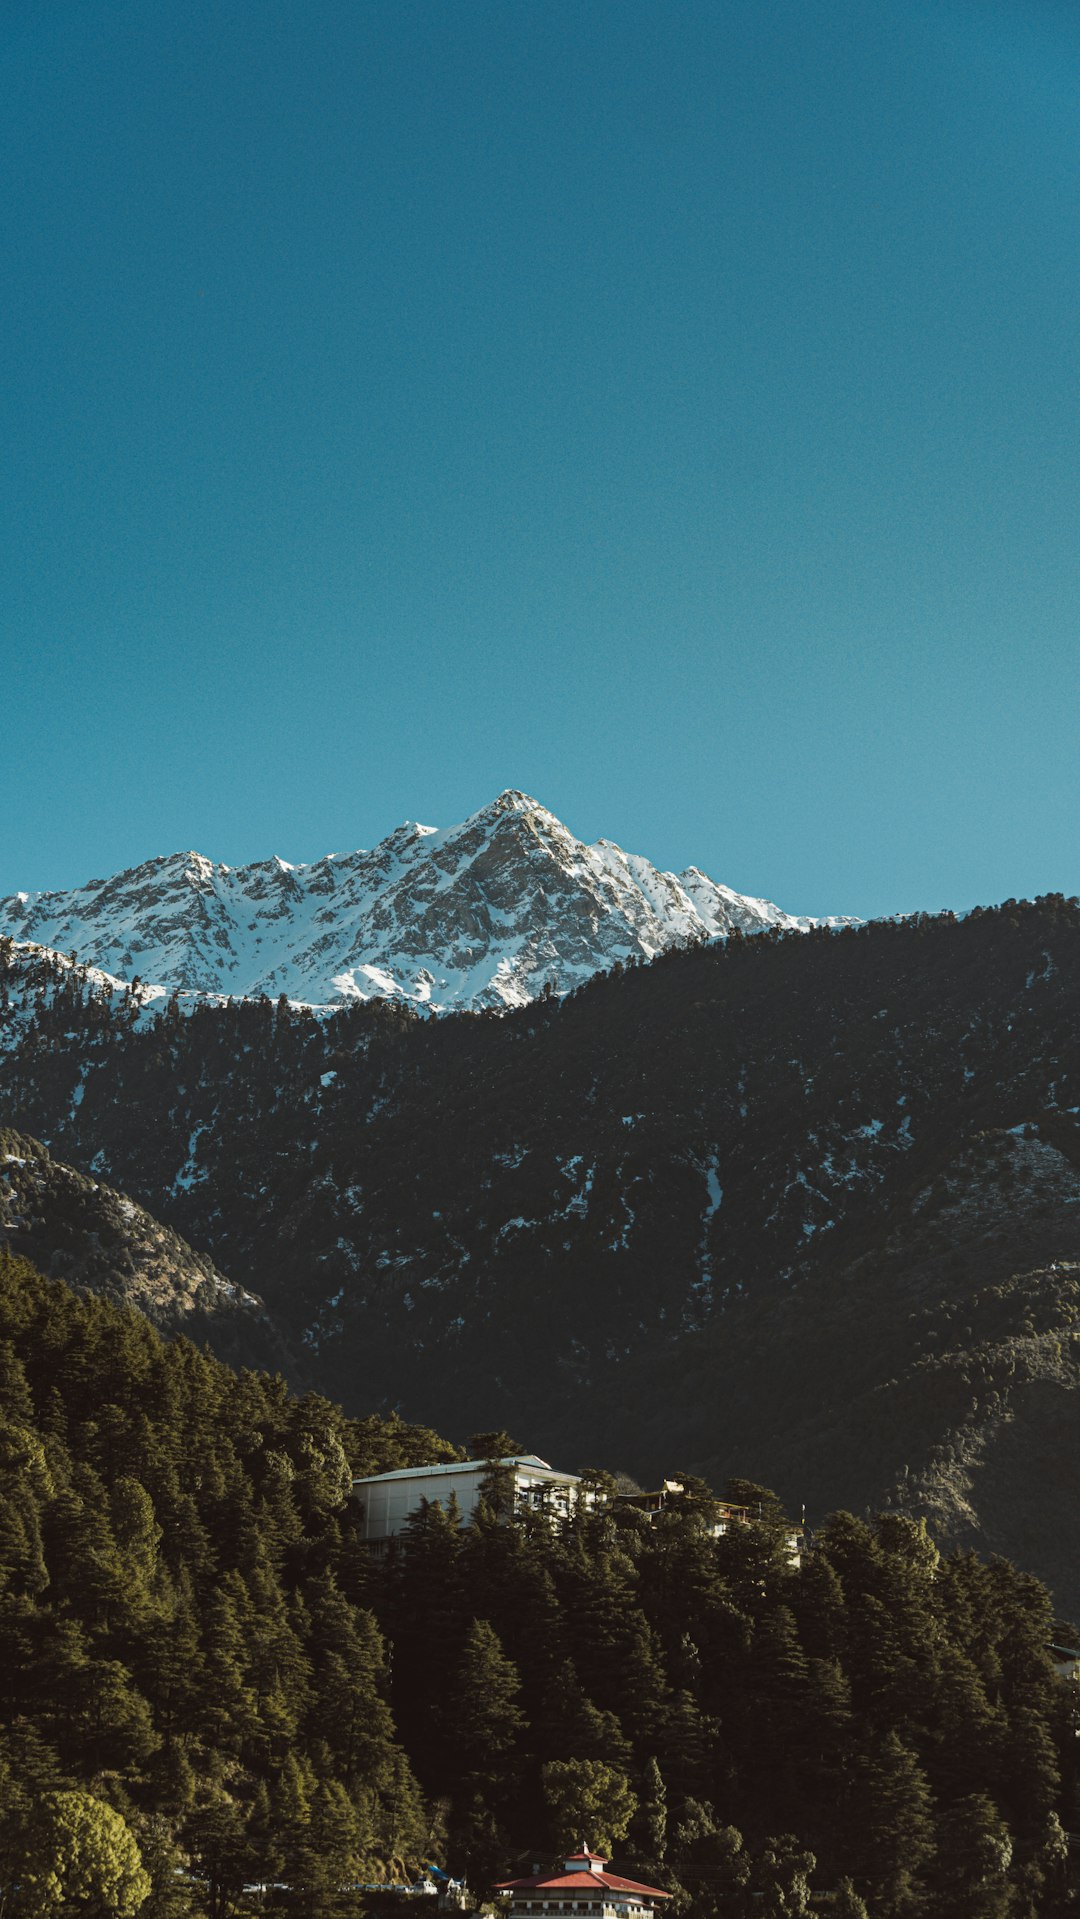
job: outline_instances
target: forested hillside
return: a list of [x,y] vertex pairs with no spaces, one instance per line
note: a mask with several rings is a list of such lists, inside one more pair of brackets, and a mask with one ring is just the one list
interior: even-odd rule
[[1080,1614],[1080,1559],[1059,1516],[1072,1498],[1080,1366],[1074,1269],[1080,1258],[1080,908],[1057,896],[969,915],[740,940],[667,955],[514,1013],[427,1020],[384,1002],[321,1019],[270,999],[149,1014],[137,990],[126,996],[69,961],[0,944],[1,1119],[45,1140],[56,1158],[129,1194],[237,1284],[262,1297],[313,1381],[353,1409],[389,1408],[454,1429],[508,1424],[569,1467],[596,1455],[650,1479],[681,1458],[723,1475],[767,1469],[787,1497],[810,1506],[897,1504],[934,1515],[950,1539],[1002,1550],[1053,1580],[1063,1608]]
[[127,1816],[155,1866],[154,1910],[173,1911],[177,1842],[202,1876],[212,1914],[247,1879],[320,1871],[381,1872],[405,1851],[422,1854],[428,1842],[428,1810],[396,1733],[387,1699],[386,1646],[365,1599],[370,1570],[354,1541],[346,1503],[352,1474],[454,1455],[433,1434],[392,1421],[350,1422],[318,1396],[291,1400],[280,1378],[249,1372],[239,1377],[183,1339],[168,1343],[139,1314],[41,1280],[24,1261],[0,1254],[0,1387],[3,1496],[0,1505],[0,1672],[4,1802],[17,1813],[50,1789],[89,1785]]
[[539,1516],[501,1523],[498,1470],[478,1525],[466,1532],[436,1506],[418,1515],[405,1546],[379,1561],[356,1541],[350,1475],[453,1455],[435,1435],[391,1419],[348,1420],[322,1397],[291,1398],[279,1379],[229,1369],[107,1301],[80,1298],[8,1255],[0,1258],[0,1661],[4,1876],[10,1911],[32,1913],[45,1810],[112,1806],[136,1839],[151,1886],[146,1919],[197,1909],[221,1919],[258,1883],[263,1903],[306,1915],[350,1912],[361,1895],[340,1888],[436,1860],[466,1873],[479,1890],[523,1853],[575,1838],[583,1815],[624,1864],[658,1876],[694,1915],[804,1912],[806,1888],[854,1880],[836,1909],[879,1919],[1015,1919],[1057,1912],[1065,1889],[1060,1822],[1078,1824],[1074,1709],[1047,1656],[1051,1611],[1046,1591],[1006,1563],[940,1556],[923,1528],[904,1517],[830,1519],[800,1571],[788,1561],[781,1510],[760,1489],[733,1488],[761,1503],[762,1522],[711,1538],[709,1490],[688,1480],[685,1498],[653,1525],[631,1508],[604,1509],[558,1532]]

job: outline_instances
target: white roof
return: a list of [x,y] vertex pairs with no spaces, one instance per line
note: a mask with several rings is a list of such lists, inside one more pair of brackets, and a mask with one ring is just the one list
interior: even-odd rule
[[353,1486],[399,1480],[411,1480],[430,1476],[435,1477],[488,1471],[493,1463],[525,1470],[539,1470],[555,1479],[569,1483],[577,1483],[577,1475],[558,1472],[536,1455],[518,1455],[495,1462],[487,1460],[451,1461],[423,1467],[399,1469],[376,1475],[361,1476],[353,1479]]

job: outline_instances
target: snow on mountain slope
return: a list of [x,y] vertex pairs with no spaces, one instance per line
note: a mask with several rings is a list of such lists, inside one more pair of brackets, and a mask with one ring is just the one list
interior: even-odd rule
[[[41,943],[13,941],[10,956],[14,964],[5,973],[0,991],[0,1055],[20,1047],[39,1013],[60,1005],[89,998],[114,1017],[125,1017],[132,1025],[152,1022],[163,1009],[168,995],[166,987],[140,981],[136,986]],[[0,927],[0,940],[7,937]]]
[[442,830],[406,822],[371,850],[329,856],[308,865],[292,865],[278,858],[229,869],[195,853],[175,853],[66,893],[19,894],[0,901],[0,934],[70,952],[111,974],[187,993],[280,996],[317,1006],[382,995],[399,997],[434,1011],[524,1004],[548,988],[562,993],[617,961],[653,956],[677,943],[771,927],[805,930],[818,922],[793,917],[767,901],[740,896],[693,868],[674,876],[605,839],[590,847],[576,840],[549,810],[511,789],[458,826]]

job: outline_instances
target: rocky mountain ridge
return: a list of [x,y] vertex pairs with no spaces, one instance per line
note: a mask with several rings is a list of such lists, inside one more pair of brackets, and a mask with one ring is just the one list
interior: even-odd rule
[[648,959],[676,945],[775,927],[804,931],[818,922],[787,914],[768,901],[739,895],[693,868],[674,876],[607,840],[585,846],[534,799],[510,789],[459,826],[441,830],[406,822],[371,850],[330,856],[298,866],[276,858],[230,869],[193,852],[172,855],[63,893],[20,893],[0,901],[0,935],[70,953],[121,981],[141,980],[144,995],[280,996],[308,1005],[334,1005],[377,997],[398,998],[431,1011],[521,1005],[547,991],[563,993],[616,962]]
[[220,1358],[296,1372],[296,1360],[258,1296],[226,1279],[207,1255],[198,1252],[124,1193],[55,1159],[38,1139],[0,1126],[0,1244],[29,1259],[45,1277],[61,1279],[78,1292],[102,1294],[120,1304],[135,1306],[166,1335],[182,1333],[197,1343],[207,1343]]

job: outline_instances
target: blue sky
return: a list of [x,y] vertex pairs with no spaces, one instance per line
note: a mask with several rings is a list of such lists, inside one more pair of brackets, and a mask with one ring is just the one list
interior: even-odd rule
[[3,11],[4,298],[0,324],[1,891],[70,884],[184,846],[236,863],[275,851],[295,860],[374,841],[405,817],[451,824],[510,784],[532,791],[583,837],[606,835],[675,869],[689,863],[797,911],[889,912],[1080,888],[1077,752],[1080,586],[1080,14],[1050,0],[513,0],[185,0],[184,6],[25,0]]

